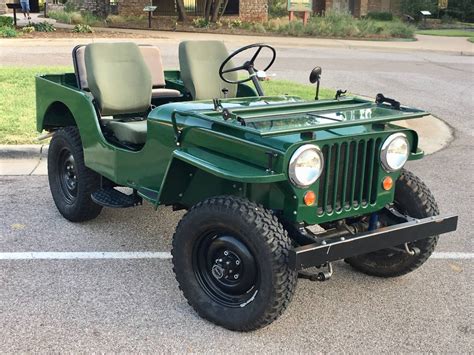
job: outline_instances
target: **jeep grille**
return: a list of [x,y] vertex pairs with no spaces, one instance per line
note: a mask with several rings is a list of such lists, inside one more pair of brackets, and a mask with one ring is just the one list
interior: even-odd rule
[[377,198],[378,164],[378,154],[382,140],[381,138],[372,138],[355,141],[335,143],[330,145],[324,145],[322,149],[325,160],[325,168],[319,180],[318,207],[318,215],[330,214],[335,211],[348,210],[358,207],[363,207],[375,203]]

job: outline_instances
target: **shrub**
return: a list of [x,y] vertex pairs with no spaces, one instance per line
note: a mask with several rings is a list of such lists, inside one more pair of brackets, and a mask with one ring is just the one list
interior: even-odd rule
[[263,24],[261,23],[254,23],[252,28],[254,32],[261,33],[265,33],[266,31],[266,30]]
[[268,0],[268,14],[270,18],[272,18],[286,16],[288,12],[287,11],[287,1],[283,0]]
[[192,23],[193,27],[198,28],[208,28],[209,26],[209,21],[208,21],[204,18],[196,18],[192,20]]
[[70,23],[73,24],[82,24],[84,21],[82,16],[81,13],[76,12],[72,12],[70,16]]
[[62,23],[71,24],[72,20],[72,16],[75,14],[79,14],[80,16],[80,13],[71,12],[59,11],[49,11],[47,16],[55,20]]
[[52,32],[56,31],[56,29],[53,24],[50,23],[46,21],[42,22],[33,24],[35,31],[40,32]]
[[17,37],[17,32],[13,27],[3,26],[4,27],[0,27],[0,37],[7,38]]
[[30,33],[35,32],[35,27],[33,26],[26,26],[22,28],[22,32],[25,33]]
[[76,1],[69,0],[64,3],[64,11],[69,12],[74,12],[80,10],[81,6],[83,5],[83,1],[82,0],[80,1],[74,0]]
[[103,24],[103,19],[100,18],[93,14],[89,12],[82,12],[81,14],[83,21],[82,23],[85,24],[92,26],[100,25]]
[[367,14],[367,18],[380,21],[392,21],[393,19],[393,14],[390,12],[370,12]]
[[110,15],[105,19],[106,23],[117,25],[118,24],[123,24],[127,22],[125,18],[123,16],[117,15]]
[[391,37],[400,38],[413,38],[414,36],[415,30],[416,30],[414,26],[408,25],[399,21],[392,21],[394,22],[387,23],[387,25],[385,29],[384,28],[384,33]]
[[399,20],[387,21],[378,21],[367,18],[361,20],[353,18],[350,14],[331,11],[327,11],[326,16],[318,16],[311,18],[305,27],[301,21],[295,21],[281,25],[275,22],[269,21],[266,25],[267,30],[275,31],[292,36],[307,36],[330,37],[337,37],[341,38],[348,37],[362,37],[366,38],[375,37],[385,37],[412,38],[414,35],[414,27],[403,23]]
[[8,16],[0,16],[0,27],[13,27],[14,23],[13,18]]
[[243,23],[242,22],[240,19],[234,19],[229,22],[229,27],[232,28],[237,28],[241,27]]
[[85,24],[76,24],[72,30],[72,32],[77,33],[93,33],[93,29],[89,25]]

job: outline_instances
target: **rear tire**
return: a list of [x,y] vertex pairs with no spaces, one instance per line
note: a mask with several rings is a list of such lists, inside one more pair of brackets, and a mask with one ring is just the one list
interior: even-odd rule
[[249,331],[265,327],[279,317],[291,301],[297,282],[297,273],[288,267],[288,251],[291,247],[291,242],[282,226],[272,213],[261,206],[242,198],[226,196],[208,199],[195,205],[181,220],[173,237],[173,247],[172,251],[174,270],[179,286],[188,302],[201,317],[230,330]]
[[[438,236],[433,236],[428,238],[419,240],[409,244],[410,247],[415,247],[421,250],[419,254],[412,256],[407,253],[390,250],[386,249],[346,259],[346,262],[359,271],[372,276],[383,277],[395,277],[403,275],[415,270],[423,264],[430,256],[434,250],[438,240]],[[416,218],[424,218],[440,214],[438,206],[433,195],[423,181],[412,173],[406,170],[402,170],[401,177],[396,181],[395,199],[394,204],[397,210],[403,214]],[[397,247],[403,249],[403,245]]]
[[66,127],[58,130],[54,135],[51,141],[48,152],[48,176],[50,189],[56,206],[61,214],[67,219],[73,222],[80,222],[90,220],[96,218],[100,213],[103,207],[93,202],[91,198],[91,193],[95,192],[100,186],[100,175],[85,166],[82,144],[78,129],[75,127]]

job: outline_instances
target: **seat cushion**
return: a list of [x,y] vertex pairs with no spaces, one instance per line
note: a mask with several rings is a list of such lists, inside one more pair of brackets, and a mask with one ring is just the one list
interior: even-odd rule
[[152,81],[152,87],[165,87],[166,83],[164,73],[164,68],[161,56],[160,51],[157,47],[149,45],[140,45],[139,47],[145,61],[151,73]]
[[[219,69],[224,60],[229,56],[228,52],[223,42],[219,41],[185,41],[180,43],[179,48],[179,57],[181,77],[186,88],[195,100],[200,100],[218,98],[223,98],[222,88],[229,89],[227,98],[232,98],[236,97],[237,89],[237,85],[224,82],[219,75]],[[227,73],[226,78],[232,80],[237,80],[238,76],[237,72]],[[232,60],[227,64],[226,68],[234,67]]]
[[152,90],[152,98],[170,98],[179,97],[181,96],[181,92],[177,90],[164,88],[155,88],[153,89]]
[[111,120],[107,123],[107,127],[113,132],[115,136],[119,141],[124,142],[135,144],[143,144],[146,142],[147,130],[147,120],[139,121],[130,121],[126,122],[115,120]]
[[144,112],[150,107],[152,86],[151,78],[151,74],[136,43],[91,43],[85,47],[85,65],[87,73],[87,80],[89,88],[98,105],[101,115],[114,115]]

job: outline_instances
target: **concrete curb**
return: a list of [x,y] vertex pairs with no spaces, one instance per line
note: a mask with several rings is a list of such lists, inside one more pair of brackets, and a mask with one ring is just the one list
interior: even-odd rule
[[38,159],[47,158],[48,151],[49,145],[44,144],[40,145],[0,145],[0,160],[13,159]]

